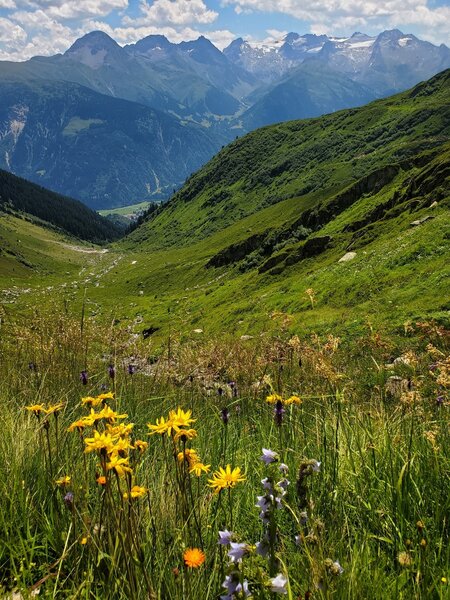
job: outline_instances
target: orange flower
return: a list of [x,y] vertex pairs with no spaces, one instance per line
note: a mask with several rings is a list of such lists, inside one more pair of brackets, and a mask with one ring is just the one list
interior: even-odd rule
[[205,555],[201,549],[195,548],[189,548],[184,551],[183,558],[185,563],[187,567],[194,568],[198,568],[204,563],[205,559]]

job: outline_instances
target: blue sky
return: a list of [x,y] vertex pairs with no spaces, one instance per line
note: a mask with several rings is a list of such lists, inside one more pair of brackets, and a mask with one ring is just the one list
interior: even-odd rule
[[397,28],[437,44],[444,43],[450,46],[450,0],[0,0],[0,60],[23,60],[36,55],[47,55],[65,51],[76,38],[95,29],[102,29],[123,45],[155,33],[162,33],[175,42],[196,38],[203,33],[221,49],[238,36],[251,40],[264,40],[279,39],[289,31],[346,36],[358,30],[373,35],[385,29]]

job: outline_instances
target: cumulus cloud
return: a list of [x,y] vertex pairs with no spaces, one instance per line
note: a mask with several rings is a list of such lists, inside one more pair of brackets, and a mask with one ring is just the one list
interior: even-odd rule
[[140,2],[141,17],[134,19],[128,17],[124,17],[124,24],[138,26],[147,25],[176,26],[184,26],[192,24],[207,24],[211,23],[217,19],[218,13],[209,9],[202,0],[154,0],[152,5],[145,1]]

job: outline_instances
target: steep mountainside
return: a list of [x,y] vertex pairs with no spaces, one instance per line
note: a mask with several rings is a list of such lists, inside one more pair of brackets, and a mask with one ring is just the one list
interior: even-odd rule
[[152,248],[191,243],[201,240],[243,218],[269,206],[286,201],[290,204],[286,219],[304,215],[303,226],[315,231],[325,224],[322,218],[324,207],[336,205],[341,211],[343,193],[358,199],[363,195],[372,193],[391,183],[398,176],[426,163],[437,156],[450,137],[450,69],[409,91],[387,99],[377,101],[358,109],[345,110],[316,119],[286,123],[261,129],[233,142],[187,181],[186,185],[164,206],[150,216],[147,224],[133,234],[130,242],[145,239]]
[[97,242],[109,241],[118,238],[121,231],[109,221],[88,208],[81,202],[59,195],[5,171],[0,170],[0,214],[4,217],[5,213],[14,214],[22,214],[27,218],[36,216],[39,223],[56,228],[81,240]]
[[163,197],[208,159],[217,149],[217,136],[213,140],[206,130],[141,105],[99,94],[85,87],[64,82],[45,82],[36,80],[26,83],[0,81],[0,166],[58,192],[80,199],[93,208],[100,208],[129,203],[134,200]]

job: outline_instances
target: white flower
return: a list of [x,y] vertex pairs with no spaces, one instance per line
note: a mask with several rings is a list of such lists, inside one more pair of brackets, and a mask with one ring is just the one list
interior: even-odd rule
[[287,583],[287,579],[284,575],[280,574],[270,580],[271,584],[271,586],[270,590],[274,593],[283,594],[287,594],[287,590],[286,587]]
[[321,462],[318,461],[314,459],[313,458],[310,462],[312,469],[315,472],[320,472],[320,470]]
[[285,463],[281,463],[278,468],[279,468],[279,470],[283,475],[287,475],[288,471],[289,470],[287,465]]
[[269,449],[264,448],[262,449],[263,455],[259,458],[267,465],[274,462],[275,462],[279,460],[279,455],[275,452]]

